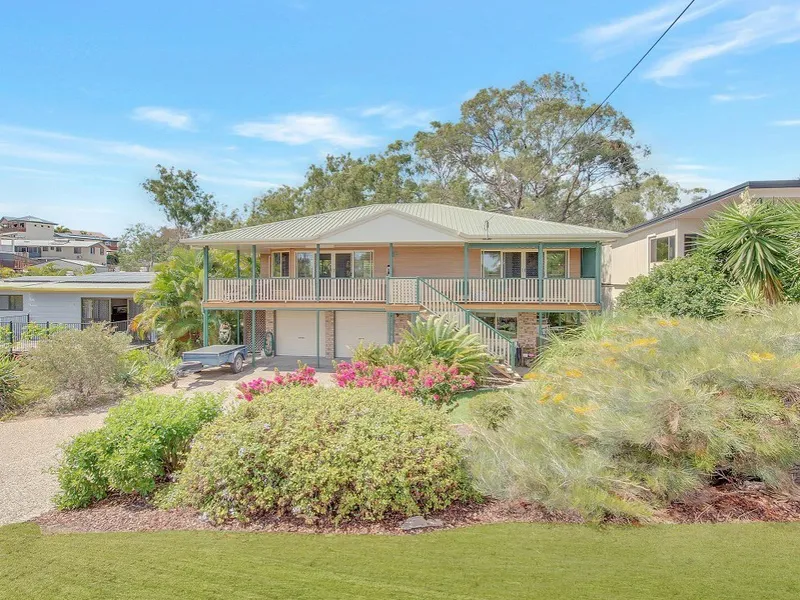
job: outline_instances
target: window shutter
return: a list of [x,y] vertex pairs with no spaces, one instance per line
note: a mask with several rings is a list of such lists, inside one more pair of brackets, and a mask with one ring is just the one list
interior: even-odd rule
[[504,272],[503,276],[506,278],[518,278],[522,277],[521,264],[521,252],[507,252],[503,254],[504,262]]

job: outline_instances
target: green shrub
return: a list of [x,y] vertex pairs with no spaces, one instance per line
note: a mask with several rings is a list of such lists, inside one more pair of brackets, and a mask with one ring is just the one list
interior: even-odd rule
[[775,490],[792,488],[791,467],[800,462],[800,410],[794,400],[800,387],[800,307],[786,306],[762,316],[725,318],[716,320],[635,319],[622,314],[614,319],[594,318],[574,335],[552,340],[539,365],[535,380],[512,396],[512,414],[495,430],[481,429],[470,446],[470,462],[478,489],[486,494],[540,502],[552,509],[573,509],[591,518],[618,515],[646,517],[659,507],[705,485],[720,476],[737,479],[757,478]]
[[444,508],[453,502],[474,497],[462,462],[460,438],[449,428],[445,415],[387,392],[360,389],[310,388],[277,388],[267,396],[245,404],[206,427],[196,436],[173,496],[173,503],[197,507],[217,522],[230,516],[245,521],[267,512],[296,515],[307,519],[326,518],[338,523],[350,519],[376,520],[394,513],[413,515]]
[[16,408],[18,400],[19,377],[17,376],[15,361],[9,357],[4,355],[0,357],[0,415]]
[[49,338],[40,341],[20,361],[20,375],[22,388],[28,402],[43,404],[48,410],[57,411],[89,406],[113,399],[121,390],[121,381],[124,375],[124,355],[129,350],[130,336],[122,333],[112,333],[101,325],[94,325],[83,330],[66,330],[54,332]]
[[22,340],[31,341],[41,340],[49,338],[56,333],[67,330],[69,326],[55,323],[51,325],[43,325],[39,323],[27,323],[20,337]]
[[128,351],[124,358],[124,369],[123,380],[125,384],[139,389],[146,390],[171,382],[175,377],[175,369],[180,361],[174,355],[172,351],[172,344],[159,344],[151,348],[139,348]]
[[634,278],[620,295],[616,305],[621,309],[645,315],[659,315],[677,317],[717,318],[723,315],[728,299],[730,284],[718,260],[706,253],[698,251],[688,257],[674,259],[655,267],[650,274]]
[[510,397],[506,393],[500,392],[486,393],[477,395],[471,399],[468,406],[468,410],[474,421],[477,425],[493,430],[496,430],[505,421],[510,417],[513,409]]
[[117,407],[111,409],[101,429],[80,434],[65,446],[63,456],[56,471],[62,490],[54,500],[60,509],[81,508],[114,492],[148,494],[153,492],[158,482],[179,469],[182,465],[191,439],[202,426],[220,414],[222,400],[220,396],[208,394],[198,394],[185,398],[179,395],[168,396],[146,393],[124,401]]
[[441,363],[448,367],[456,366],[461,374],[470,375],[477,380],[488,374],[489,366],[493,361],[479,335],[470,333],[469,327],[459,328],[454,324],[440,317],[432,317],[425,319],[417,319],[403,334],[400,343],[392,345],[359,345],[354,351],[353,362],[363,362],[371,366],[385,367],[400,365],[421,369],[435,362]]

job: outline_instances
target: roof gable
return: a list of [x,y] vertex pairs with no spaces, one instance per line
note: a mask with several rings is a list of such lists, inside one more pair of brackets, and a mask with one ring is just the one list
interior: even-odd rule
[[378,240],[390,240],[395,239],[410,242],[428,243],[435,242],[459,242],[458,233],[432,223],[392,209],[388,208],[382,211],[366,217],[356,222],[328,232],[319,239],[320,243],[366,243]]

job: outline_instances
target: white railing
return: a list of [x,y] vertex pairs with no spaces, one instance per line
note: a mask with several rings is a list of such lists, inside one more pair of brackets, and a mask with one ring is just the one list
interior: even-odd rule
[[516,359],[516,343],[482,320],[469,314],[469,312],[447,297],[425,281],[421,280],[419,289],[420,305],[432,315],[442,317],[456,324],[460,327],[469,326],[471,332],[478,335],[490,354],[498,358],[507,364],[513,366]]
[[320,300],[332,302],[386,302],[386,279],[378,279],[340,278],[338,279],[320,279]]
[[421,304],[423,299],[418,285],[423,282],[450,300],[459,303],[488,303],[511,304],[519,303],[596,304],[596,282],[594,278],[574,279],[537,279],[431,278],[406,278],[322,279],[318,281],[312,278],[260,278],[255,280],[255,298],[252,292],[253,280],[242,278],[238,279],[210,279],[208,300],[214,302],[247,302],[253,300],[263,302],[369,302],[395,304]]

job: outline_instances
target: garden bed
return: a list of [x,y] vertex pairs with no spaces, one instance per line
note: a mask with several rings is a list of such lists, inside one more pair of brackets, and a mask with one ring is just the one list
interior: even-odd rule
[[[247,524],[232,520],[218,526],[213,525],[197,510],[186,508],[162,510],[140,497],[117,495],[98,502],[90,508],[67,511],[51,511],[34,520],[46,533],[162,531],[175,530],[213,530],[259,532],[371,534],[392,535],[405,534],[399,527],[406,517],[398,516],[379,522],[358,521],[336,526],[324,520],[311,525],[300,519],[290,516],[266,515]],[[745,483],[741,485],[728,484],[707,488],[680,502],[676,502],[656,515],[656,521],[663,523],[776,522],[800,522],[800,500],[767,493],[759,484]],[[429,514],[428,518],[441,520],[445,529],[492,523],[580,523],[584,521],[577,514],[549,512],[528,502],[491,500],[482,504],[455,504],[445,511]]]

